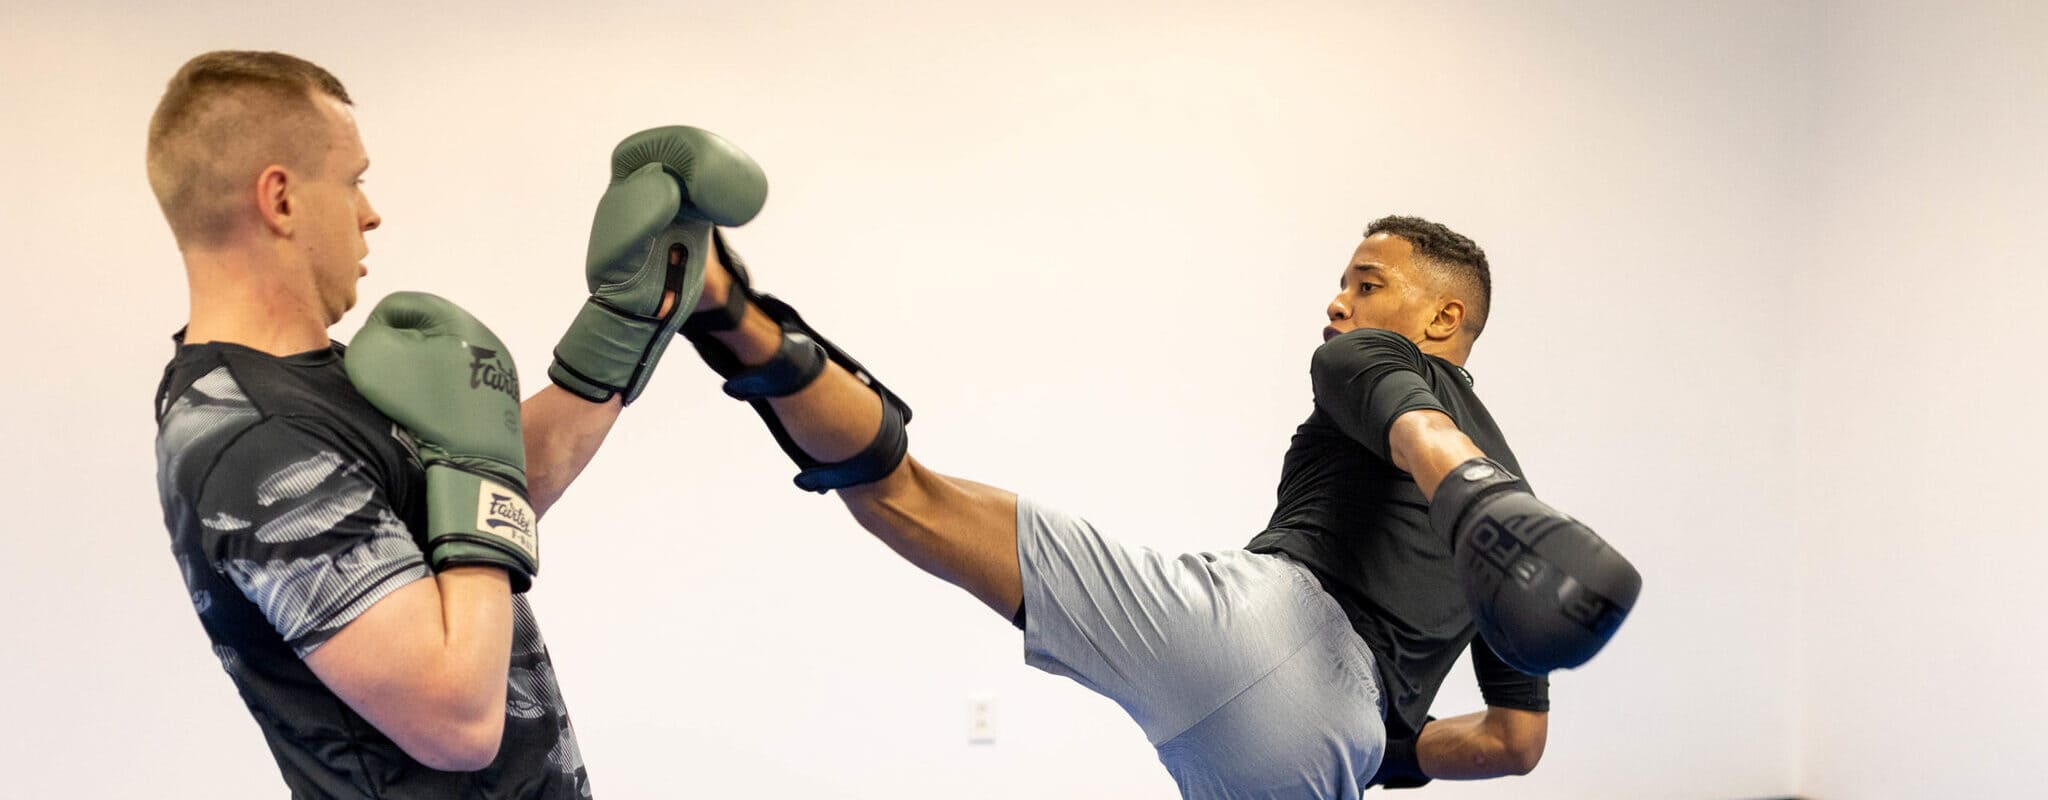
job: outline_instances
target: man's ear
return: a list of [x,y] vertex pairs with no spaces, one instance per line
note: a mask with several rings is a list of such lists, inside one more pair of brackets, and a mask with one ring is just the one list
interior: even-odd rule
[[277,236],[286,237],[292,235],[295,223],[292,193],[297,186],[289,170],[282,166],[273,164],[267,167],[258,175],[255,186],[257,209],[264,226]]
[[1444,298],[1440,302],[1436,313],[1425,329],[1425,337],[1429,340],[1449,340],[1455,337],[1462,329],[1466,308],[1461,300],[1454,298]]

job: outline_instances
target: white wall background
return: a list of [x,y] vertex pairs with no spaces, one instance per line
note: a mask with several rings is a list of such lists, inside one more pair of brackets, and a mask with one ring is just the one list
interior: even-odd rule
[[[1238,547],[1265,522],[1286,437],[1310,408],[1305,369],[1331,288],[1364,223],[1387,212],[1427,214],[1479,239],[1496,267],[1496,315],[1472,365],[1489,402],[1548,498],[1595,524],[1644,569],[1650,590],[1613,648],[1586,669],[1556,676],[1549,756],[1529,778],[1431,788],[1442,797],[1922,797],[1977,768],[1976,796],[2021,795],[2021,712],[2048,710],[2037,684],[2023,569],[2042,554],[2041,527],[1995,497],[2027,494],[2041,425],[2012,419],[2038,402],[2039,264],[2019,236],[2039,219],[2042,16],[2007,3],[1898,16],[1855,4],[1781,5],[1226,3],[667,3],[249,6],[209,0],[168,7],[0,2],[0,232],[10,246],[0,338],[10,372],[0,424],[7,528],[0,577],[7,641],[0,682],[14,688],[0,750],[11,796],[202,798],[280,795],[275,768],[182,598],[154,497],[149,398],[185,309],[180,264],[142,177],[143,127],[165,80],[190,55],[216,48],[284,49],[333,69],[355,95],[380,212],[363,306],[397,288],[442,292],[491,322],[538,386],[553,342],[579,302],[583,236],[616,139],[651,124],[692,123],[723,132],[764,163],[774,188],[765,214],[733,237],[766,288],[790,299],[914,404],[913,447],[927,463],[1073,508],[1124,539],[1174,550]],[[597,787],[606,797],[1168,798],[1174,791],[1141,736],[1110,702],[1021,665],[1014,631],[867,538],[830,499],[802,494],[760,425],[681,350],[547,525],[549,563],[535,595]],[[995,695],[998,744],[965,744],[967,699]],[[1478,709],[1478,693],[1459,669],[1439,701],[1440,714]]]
[[2039,567],[2048,557],[2048,524],[2032,506],[2042,494],[2038,456],[2048,439],[2048,391],[2040,345],[2048,335],[2048,260],[2038,248],[2048,224],[2048,164],[2041,152],[2048,115],[2048,5],[1982,2],[1963,7],[1827,5],[1810,46],[1818,68],[1812,119],[1815,156],[1804,166],[1816,203],[1805,217],[1808,260],[1793,282],[1803,303],[1787,319],[1798,354],[1797,517],[1803,536],[1801,599],[1802,787],[1820,797],[2037,797],[2048,751],[2038,727],[2048,704],[2041,661],[2048,656]]

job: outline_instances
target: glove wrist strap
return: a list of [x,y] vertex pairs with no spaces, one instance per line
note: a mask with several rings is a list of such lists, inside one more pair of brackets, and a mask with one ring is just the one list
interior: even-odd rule
[[516,592],[525,592],[538,568],[538,543],[535,514],[521,486],[446,462],[432,462],[427,467],[428,558],[437,570],[451,566],[477,564],[498,566],[506,570]]

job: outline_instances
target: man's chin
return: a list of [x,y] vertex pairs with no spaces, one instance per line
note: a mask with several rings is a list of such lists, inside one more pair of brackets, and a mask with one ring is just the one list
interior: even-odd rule
[[350,311],[356,306],[357,298],[352,294],[344,299],[337,309],[328,314],[327,325],[330,327],[338,323]]

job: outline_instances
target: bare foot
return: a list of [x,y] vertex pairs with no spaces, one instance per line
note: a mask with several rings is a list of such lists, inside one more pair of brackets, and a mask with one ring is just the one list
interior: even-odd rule
[[[673,308],[679,296],[677,292],[671,290],[664,292],[662,301],[656,314],[657,318],[666,319]],[[669,265],[672,270],[682,264],[682,250],[679,246],[670,248],[669,257]],[[698,307],[702,308],[701,302]]]
[[707,255],[703,288],[693,311],[700,311],[723,307],[727,302],[733,282],[732,276],[719,257],[718,249],[714,244]]

